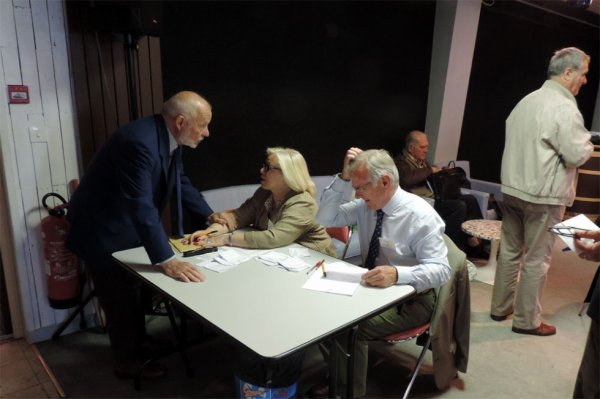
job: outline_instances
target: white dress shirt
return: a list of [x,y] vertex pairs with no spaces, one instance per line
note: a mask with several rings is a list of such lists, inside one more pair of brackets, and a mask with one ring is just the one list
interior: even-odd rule
[[[397,284],[405,284],[413,286],[419,292],[438,287],[450,280],[451,268],[447,259],[447,249],[443,237],[445,226],[443,221],[435,211],[425,200],[398,187],[392,198],[382,209],[384,213],[382,234],[380,240],[380,251],[374,265],[394,265],[398,272]],[[370,241],[376,222],[376,210],[368,209],[363,199],[352,199],[353,193],[351,183],[337,177],[324,191],[321,200],[317,220],[324,226],[336,226],[357,225],[363,264],[367,255]]]

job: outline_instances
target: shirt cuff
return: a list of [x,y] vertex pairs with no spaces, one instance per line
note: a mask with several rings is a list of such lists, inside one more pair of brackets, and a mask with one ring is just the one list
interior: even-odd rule
[[157,263],[155,265],[161,266],[168,262],[174,258],[175,258],[175,255],[173,255],[167,259]]

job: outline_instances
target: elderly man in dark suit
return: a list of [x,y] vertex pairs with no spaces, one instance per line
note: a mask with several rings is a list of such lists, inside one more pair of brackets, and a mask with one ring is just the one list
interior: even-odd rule
[[[145,331],[145,317],[141,302],[140,284],[119,267],[112,263],[111,253],[143,245],[156,268],[173,278],[188,282],[202,282],[206,277],[191,264],[175,257],[161,223],[161,214],[172,193],[177,193],[177,204],[186,206],[193,216],[205,221],[214,212],[184,174],[181,162],[182,145],[194,148],[209,135],[208,126],[212,117],[211,105],[195,92],[182,91],[166,101],[160,114],[139,119],[120,128],[110,137],[94,157],[71,200],[69,214],[71,226],[66,245],[85,261],[93,279],[96,292],[107,318],[107,326],[115,362],[115,375],[120,378],[132,378],[143,359],[141,350],[148,340]],[[164,367],[152,364],[143,369],[143,378],[157,378],[165,373]]]

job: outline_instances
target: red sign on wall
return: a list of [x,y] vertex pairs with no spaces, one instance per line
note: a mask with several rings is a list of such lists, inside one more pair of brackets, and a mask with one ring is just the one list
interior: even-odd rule
[[24,85],[7,85],[8,89],[9,104],[26,104],[30,102],[28,90],[28,86]]

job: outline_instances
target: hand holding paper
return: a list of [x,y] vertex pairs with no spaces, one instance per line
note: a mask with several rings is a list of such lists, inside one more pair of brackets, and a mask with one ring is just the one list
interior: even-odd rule
[[[574,242],[579,255],[583,259],[593,261],[600,261],[600,229],[598,230],[577,233]],[[593,242],[585,242],[589,240]]]
[[573,235],[580,231],[594,231],[600,229],[600,228],[586,216],[583,213],[572,218],[568,219],[553,226],[548,230],[558,235],[567,245],[574,252],[578,253],[578,251],[575,247]]

